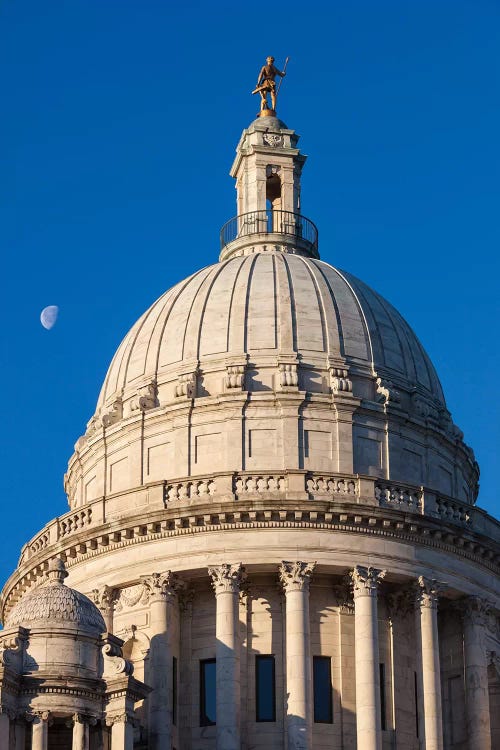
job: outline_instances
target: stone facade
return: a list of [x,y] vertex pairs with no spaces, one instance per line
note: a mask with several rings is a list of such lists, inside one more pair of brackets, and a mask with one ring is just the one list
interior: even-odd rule
[[[320,260],[315,226],[300,214],[300,177],[305,158],[298,148],[298,136],[275,117],[261,117],[243,133],[231,173],[237,182],[238,216],[222,228],[220,261],[173,287],[148,310],[126,336],[110,365],[94,414],[76,445],[65,479],[70,511],[47,525],[22,550],[18,568],[4,586],[0,604],[5,628],[0,637],[0,748],[44,750],[314,750],[492,750],[500,745],[500,523],[475,506],[479,468],[448,411],[437,374],[416,336],[394,308],[362,282]],[[72,588],[59,579],[64,561]]]

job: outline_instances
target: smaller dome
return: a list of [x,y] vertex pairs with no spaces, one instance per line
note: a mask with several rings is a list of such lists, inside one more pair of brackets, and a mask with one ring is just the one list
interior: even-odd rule
[[10,627],[17,626],[30,627],[35,623],[43,621],[44,625],[51,624],[55,625],[72,624],[83,630],[90,631],[98,635],[106,631],[106,626],[99,610],[89,598],[64,584],[64,579],[68,574],[62,560],[57,559],[51,561],[49,565],[49,581],[31,593],[26,594],[12,610],[6,619],[5,626]]

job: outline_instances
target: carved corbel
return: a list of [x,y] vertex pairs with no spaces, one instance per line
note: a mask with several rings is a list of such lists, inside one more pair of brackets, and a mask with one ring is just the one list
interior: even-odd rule
[[279,363],[279,383],[281,389],[298,389],[298,371],[296,363]]
[[154,380],[138,388],[136,396],[132,399],[130,407],[132,412],[135,411],[141,411],[143,412],[159,406],[158,395],[158,390],[156,382]]
[[102,426],[106,428],[111,426],[115,424],[121,420],[123,416],[123,403],[121,397],[117,397],[115,400],[103,414],[102,413],[101,422]]
[[390,380],[383,378],[376,378],[376,402],[383,404],[399,404],[401,400],[401,397],[399,392]]
[[193,399],[196,395],[197,371],[183,374],[179,376],[178,381],[175,387],[175,398]]
[[224,385],[226,390],[238,390],[240,391],[244,389],[245,371],[245,364],[237,364],[235,365],[228,365],[226,368],[226,375],[224,379]]
[[14,632],[6,635],[2,638],[0,632],[0,665],[8,667],[21,675],[22,672],[24,654],[27,644],[29,631],[24,628],[20,627]]
[[132,675],[134,667],[132,663],[123,657],[122,648],[124,641],[108,633],[104,644],[101,649],[103,657],[104,669],[104,677],[113,677],[120,674],[124,674],[128,676]]
[[344,368],[330,367],[329,371],[330,375],[330,386],[333,393],[338,394],[339,392],[352,393],[352,382],[349,378],[348,370]]

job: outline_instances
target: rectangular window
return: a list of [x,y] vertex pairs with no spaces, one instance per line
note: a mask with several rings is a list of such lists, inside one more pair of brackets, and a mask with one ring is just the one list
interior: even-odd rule
[[174,655],[172,663],[172,717],[173,725],[176,726],[177,722],[177,659]]
[[208,726],[216,724],[216,659],[207,659],[200,661],[200,726]]
[[333,723],[332,691],[331,670],[331,658],[323,656],[313,656],[313,679],[314,701],[314,723]]
[[273,655],[257,655],[255,663],[256,703],[256,722],[272,722],[276,721],[275,671],[275,659]]
[[386,723],[386,683],[385,668],[385,664],[381,663],[379,666],[380,674],[380,700],[381,722],[381,728],[384,732],[387,728]]

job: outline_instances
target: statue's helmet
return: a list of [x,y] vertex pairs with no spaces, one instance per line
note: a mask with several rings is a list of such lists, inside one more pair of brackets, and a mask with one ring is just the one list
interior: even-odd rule
[[273,56],[269,56],[265,59],[268,61],[271,61],[273,63],[275,59]]

